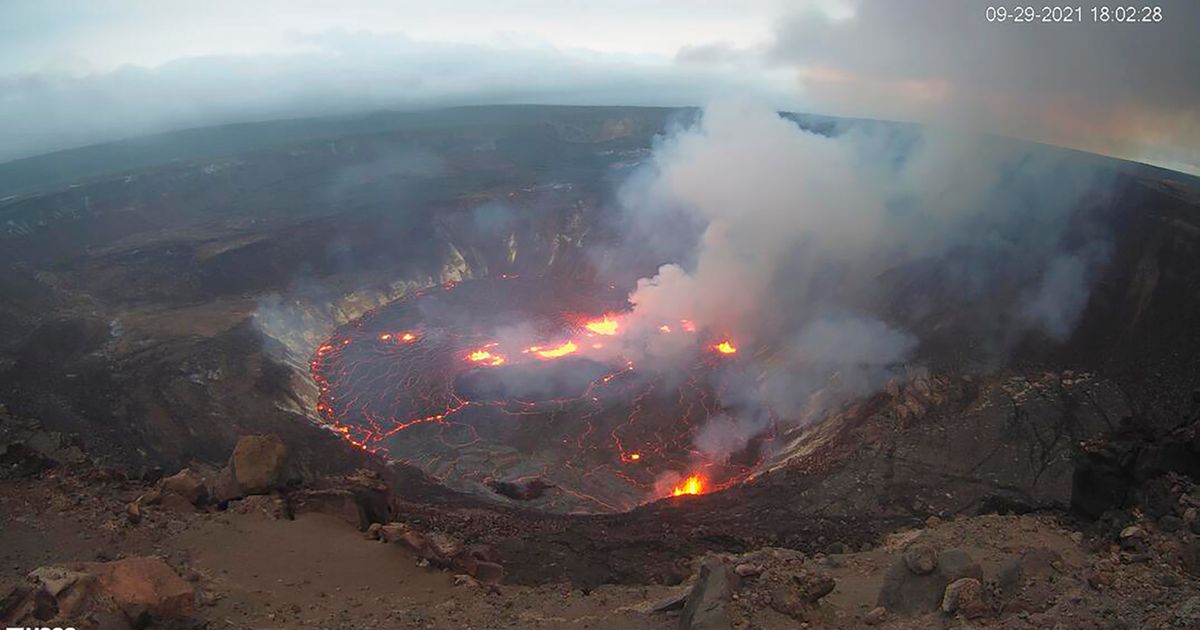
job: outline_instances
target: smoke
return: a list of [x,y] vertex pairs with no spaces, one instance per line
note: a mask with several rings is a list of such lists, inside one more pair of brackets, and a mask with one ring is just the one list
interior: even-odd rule
[[836,125],[822,134],[807,130],[794,120],[751,102],[727,102],[710,105],[695,122],[660,140],[651,159],[620,195],[632,225],[647,225],[681,214],[700,231],[634,236],[639,249],[656,242],[664,264],[635,284],[622,352],[656,370],[684,364],[696,351],[695,342],[655,333],[660,326],[690,319],[703,339],[733,339],[739,348],[738,359],[719,368],[713,377],[726,412],[710,418],[695,434],[695,449],[710,460],[728,459],[773,428],[813,422],[901,378],[913,364],[946,361],[945,347],[972,348],[972,361],[986,366],[1001,363],[1018,340],[1031,333],[1065,341],[1079,317],[1110,248],[1102,229],[1074,230],[1088,222],[1089,196],[1105,175],[1075,154],[1001,139],[863,123]]
[[932,0],[914,5],[886,0],[850,0],[850,15],[834,17],[820,11],[797,11],[777,25],[775,39],[766,56],[779,66],[791,69],[805,98],[816,109],[843,115],[905,120],[997,133],[1154,163],[1189,172],[1200,170],[1200,116],[1195,104],[1200,101],[1200,83],[1193,79],[1200,55],[1193,33],[1200,22],[1200,4],[1189,0],[1169,0],[1137,9],[1137,24],[1093,20],[1089,2],[1070,23],[1004,24],[987,21],[984,3],[953,0]]

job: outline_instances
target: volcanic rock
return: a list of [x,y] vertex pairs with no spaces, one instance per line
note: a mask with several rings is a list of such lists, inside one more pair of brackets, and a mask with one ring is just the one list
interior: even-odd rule
[[419,557],[424,558],[430,553],[429,548],[429,544],[425,537],[421,532],[414,530],[408,530],[403,533],[397,542],[411,551]]
[[238,514],[256,514],[276,520],[285,520],[291,518],[287,504],[281,497],[266,495],[254,495],[229,503],[229,509]]
[[1172,622],[1176,627],[1183,628],[1193,628],[1200,627],[1200,595],[1195,595],[1185,600],[1178,605],[1173,612],[1172,618]]
[[934,570],[924,575],[913,573],[904,557],[897,558],[884,575],[877,603],[892,612],[902,615],[922,614],[936,610],[941,605],[945,589],[950,583],[964,577],[971,577],[982,582],[982,569],[965,551],[951,548],[937,555]]
[[769,584],[770,605],[774,610],[798,620],[805,620],[810,611],[815,607],[820,599],[834,590],[836,583],[830,576],[820,573],[805,571],[784,576],[778,575],[776,569],[764,573],[763,580]]
[[322,486],[305,488],[288,492],[287,497],[294,515],[310,512],[324,513],[334,515],[364,531],[373,523],[385,523],[389,521],[391,497],[387,484],[380,481],[357,477],[328,480]]
[[219,506],[233,500],[241,498],[245,496],[240,487],[234,475],[233,470],[231,465],[227,465],[209,479],[208,492],[211,500],[218,504]]
[[127,504],[126,507],[125,512],[127,520],[132,524],[138,524],[142,519],[140,508],[136,501]]
[[[377,535],[379,539],[389,543],[396,543],[401,541],[406,533],[410,531],[409,527],[402,523],[396,523],[394,522],[378,526]],[[373,524],[372,527],[379,524]]]
[[650,607],[650,613],[663,613],[682,609],[686,603],[691,589],[675,593],[663,598]]
[[488,485],[497,493],[515,500],[524,501],[534,500],[542,496],[546,490],[554,487],[554,485],[540,478],[535,478],[524,480],[511,481],[495,480],[489,480]]
[[475,563],[473,577],[484,583],[502,581],[504,574],[504,570],[502,565],[491,562],[482,561]]
[[1182,529],[1184,525],[1184,521],[1179,517],[1174,515],[1169,514],[1161,517],[1158,522],[1158,525],[1161,530],[1168,533],[1173,533]]
[[426,558],[436,566],[447,567],[451,565],[453,560],[463,552],[464,548],[461,542],[449,535],[442,532],[431,532],[426,534],[427,550]]
[[278,486],[282,479],[287,459],[287,449],[281,439],[274,435],[251,435],[240,438],[233,452],[230,463],[234,477],[242,492],[249,494],[266,493]]
[[191,616],[195,611],[195,594],[193,588],[163,561],[148,557],[135,557],[106,563],[87,563],[80,566],[81,570],[96,577],[102,590],[125,610],[142,609],[157,617],[174,618]]
[[82,618],[91,611],[105,606],[112,607],[112,602],[97,601],[97,584],[94,576],[65,567],[51,566],[36,569],[28,574],[27,583],[18,585],[4,599],[0,607],[0,620],[11,626],[19,624],[39,627],[57,620],[71,621]]
[[17,588],[6,598],[0,618],[9,625],[73,626],[91,618],[98,626],[120,628],[142,625],[149,618],[185,618],[195,613],[195,591],[167,565],[157,558],[135,557],[112,562],[42,567],[28,574],[28,583]]
[[1013,597],[1019,592],[1022,584],[1023,576],[1021,561],[1011,558],[1001,564],[998,570],[996,580],[996,587],[1001,598],[1006,599]]
[[748,563],[741,563],[736,565],[734,569],[735,573],[740,577],[745,578],[760,575],[763,571],[763,567]]
[[1132,525],[1120,531],[1119,540],[1122,549],[1132,551],[1139,550],[1144,546],[1145,538],[1145,532],[1140,526]]
[[732,628],[732,622],[728,608],[738,579],[735,573],[720,558],[708,558],[702,564],[699,576],[688,595],[679,620],[680,630],[721,630]]
[[505,572],[494,549],[488,545],[476,544],[465,547],[453,560],[453,565],[465,571],[470,575],[484,582],[498,582],[502,580]]
[[960,612],[967,618],[977,618],[987,614],[987,608],[983,601],[983,591],[981,582],[977,579],[968,577],[956,580],[948,585],[945,589],[941,605],[942,611],[948,614],[952,614]]
[[188,468],[184,468],[174,475],[161,480],[160,485],[161,491],[166,494],[175,494],[184,498],[193,506],[202,504],[208,498],[208,491],[203,477]]
[[906,548],[903,555],[904,561],[909,570],[918,575],[924,575],[932,572],[937,567],[937,552],[932,546],[922,543],[913,543]]
[[158,503],[162,508],[173,511],[187,513],[191,513],[196,511],[196,506],[186,496],[172,492],[167,492],[162,495]]
[[1193,576],[1200,577],[1200,539],[1193,539],[1185,545],[1182,551],[1183,562],[1183,566],[1186,571]]

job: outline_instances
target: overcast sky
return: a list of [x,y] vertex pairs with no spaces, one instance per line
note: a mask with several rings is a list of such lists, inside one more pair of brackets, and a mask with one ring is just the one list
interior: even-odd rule
[[1006,134],[1200,173],[1200,1],[1167,0],[1159,24],[1091,25],[1086,1],[1082,25],[990,24],[983,18],[987,2],[968,0],[891,1],[887,0],[453,0],[429,1],[175,0],[116,1],[0,0],[0,161],[129,135],[237,121],[465,104],[520,103],[696,105],[731,97],[751,98],[781,109],[906,120]]

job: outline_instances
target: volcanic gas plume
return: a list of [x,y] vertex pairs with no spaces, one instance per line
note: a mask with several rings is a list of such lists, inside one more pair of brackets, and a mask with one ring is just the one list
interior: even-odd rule
[[[1089,238],[1064,240],[1068,225],[1093,182],[1093,172],[1003,144],[929,135],[880,135],[858,126],[832,136],[814,133],[767,109],[735,104],[710,108],[688,126],[661,140],[652,157],[622,188],[619,202],[631,221],[616,242],[593,246],[598,276],[614,278],[611,285],[560,277],[497,277],[432,289],[384,307],[338,330],[316,353],[311,370],[321,390],[319,412],[354,444],[416,465],[454,487],[483,491],[537,480],[545,495],[505,491],[553,510],[621,511],[653,499],[710,492],[751,476],[765,459],[778,454],[780,434],[819,420],[918,368],[927,341],[973,348],[973,362],[1000,361],[1009,346],[1029,332],[1060,340],[1070,333],[1108,250],[1105,233],[1074,228]],[[654,271],[629,278],[610,263],[658,257]],[[937,279],[938,286],[904,293],[908,271]],[[931,321],[929,303],[936,303],[944,321]],[[677,225],[680,229],[646,232],[647,225]]]

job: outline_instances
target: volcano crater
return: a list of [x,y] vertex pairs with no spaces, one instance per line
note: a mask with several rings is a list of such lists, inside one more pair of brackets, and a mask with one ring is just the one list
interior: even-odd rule
[[704,485],[692,480],[688,492],[713,489],[734,483],[753,473],[753,464],[700,462],[694,452],[694,431],[708,419],[726,412],[710,377],[718,361],[704,356],[683,375],[641,370],[608,346],[617,325],[607,319],[628,309],[624,293],[615,287],[567,278],[505,276],[449,284],[417,292],[380,307],[343,326],[318,347],[309,367],[320,391],[317,408],[323,419],[358,447],[417,467],[452,488],[506,500],[494,493],[495,480],[543,479],[555,489],[527,502],[530,507],[557,512],[620,512],[671,494],[673,486],[698,474]]

